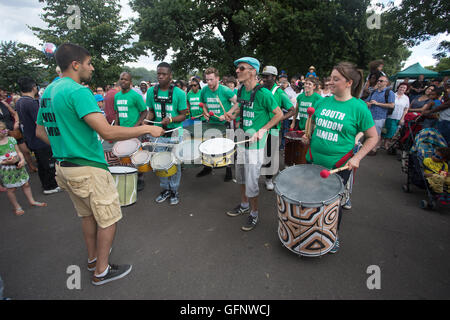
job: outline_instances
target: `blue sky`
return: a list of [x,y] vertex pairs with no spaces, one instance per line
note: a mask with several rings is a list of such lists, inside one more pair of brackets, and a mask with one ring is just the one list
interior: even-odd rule
[[[41,21],[39,16],[42,12],[43,4],[36,0],[0,0],[0,39],[3,41],[16,41],[32,45],[39,48],[39,41],[28,28],[27,25],[45,27],[45,24]],[[437,61],[432,58],[432,54],[435,52],[439,42],[445,39],[450,41],[450,35],[439,35],[411,49],[412,53],[409,59],[405,62],[405,68],[419,61],[424,66],[435,65]],[[129,63],[128,65],[135,67],[144,67],[150,69],[155,69],[159,61],[154,61],[150,53],[149,57],[142,56],[137,63]],[[129,0],[120,0],[122,7],[121,15],[125,18],[129,18],[136,15],[127,4]],[[395,0],[395,4],[401,3],[401,0]],[[373,0],[374,4],[379,0]],[[386,3],[389,0],[381,0]],[[170,61],[170,57],[166,60]]]

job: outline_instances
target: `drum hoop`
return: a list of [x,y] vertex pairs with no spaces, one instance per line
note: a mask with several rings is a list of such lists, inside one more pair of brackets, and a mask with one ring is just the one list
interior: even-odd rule
[[[164,151],[160,152],[158,152],[153,155],[151,159],[153,171],[166,171],[173,167],[176,163],[174,156],[172,152]],[[171,158],[171,160],[169,164],[163,167],[164,166],[160,166],[160,164],[154,162],[153,157],[158,157],[157,155],[162,153],[166,153],[170,154]]]
[[[124,175],[133,174],[137,173],[138,170],[135,168],[127,166],[111,166],[108,168],[111,174]],[[113,171],[116,169],[123,168],[127,168],[128,172],[113,172],[112,173],[111,168],[114,168]]]
[[[131,139],[119,141],[118,141],[113,145],[112,150],[113,154],[117,157],[130,157],[135,153],[138,151],[141,146],[141,143],[139,139],[135,138]],[[118,152],[117,153],[116,146],[120,145],[119,144],[130,141],[137,142],[137,145],[135,150],[129,154],[122,154]]]
[[[233,140],[226,138],[215,138],[204,141],[200,144],[199,149],[200,152],[203,156],[203,154],[215,157],[216,156],[221,156],[226,157],[229,153],[233,152],[235,148],[235,144]],[[213,153],[203,152],[207,150],[203,150],[202,152],[202,149],[205,149],[205,143],[211,140],[216,140],[214,139],[227,140],[232,142],[232,148],[230,143],[230,145],[231,149],[223,152],[217,153]],[[202,147],[203,144],[203,148]]]
[[[131,159],[132,164],[138,166],[148,164],[150,161],[152,156],[150,152],[146,150],[139,150],[132,154]],[[142,163],[138,163],[135,158],[139,153],[145,153],[147,155],[146,160],[146,161]]]

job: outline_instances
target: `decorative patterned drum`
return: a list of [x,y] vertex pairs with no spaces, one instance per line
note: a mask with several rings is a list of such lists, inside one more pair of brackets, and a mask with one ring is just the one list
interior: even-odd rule
[[202,163],[207,166],[215,168],[216,167],[222,167],[226,166],[230,164],[232,160],[232,156],[235,151],[235,144],[233,140],[225,138],[215,138],[203,142],[200,144],[199,149],[202,156]]
[[172,153],[167,151],[162,152],[158,152],[153,155],[151,161],[153,170],[158,177],[169,177],[175,174],[177,171],[176,159]]
[[112,141],[104,140],[102,143],[102,144],[104,151],[105,159],[107,162],[109,167],[110,166],[115,166],[120,165],[120,161],[119,158],[114,155],[112,151],[114,144],[114,142]]
[[285,166],[291,166],[297,164],[306,164],[306,153],[310,145],[305,145],[301,139],[305,133],[302,131],[291,131],[286,133],[285,138]]
[[125,140],[116,142],[113,147],[112,151],[114,155],[120,159],[120,163],[124,165],[130,165],[132,164],[131,160],[131,156],[136,152],[139,150],[142,150],[140,140],[136,138],[132,138],[134,139]]
[[121,166],[116,166],[112,167],[108,167],[115,181],[116,186],[119,194],[119,199],[121,206],[127,206],[133,204],[137,201],[137,169],[131,167]]
[[290,167],[282,171],[275,179],[275,191],[277,195],[277,202],[279,222],[278,233],[280,240],[284,246],[294,253],[304,256],[314,257],[324,255],[332,249],[337,237],[337,231],[339,208],[345,190],[340,176],[335,174],[331,175],[326,179],[320,178],[320,171],[326,168],[311,164],[303,164]]
[[151,171],[152,169],[150,162],[152,154],[148,151],[144,150],[138,150],[138,151],[134,153],[131,157],[131,161],[134,166],[139,170],[137,171],[142,173]]
[[174,154],[178,161],[184,164],[185,167],[194,166],[199,163],[201,156],[199,149],[199,147],[202,141],[198,139],[192,139],[190,140],[186,140],[177,145],[174,149]]

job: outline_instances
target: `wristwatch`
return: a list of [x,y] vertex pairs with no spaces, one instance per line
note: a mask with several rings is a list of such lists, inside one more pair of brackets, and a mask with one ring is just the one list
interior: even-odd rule
[[167,115],[169,116],[169,120],[171,124],[173,121],[171,114]]

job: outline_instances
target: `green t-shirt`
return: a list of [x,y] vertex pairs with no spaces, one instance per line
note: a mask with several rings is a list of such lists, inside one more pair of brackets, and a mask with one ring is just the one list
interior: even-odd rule
[[[336,100],[333,96],[323,98],[315,107],[316,110],[312,119],[315,124],[315,128],[311,138],[311,144],[312,162],[330,169],[334,168],[334,165],[344,156],[354,148],[356,135],[360,132],[364,132],[375,125],[371,114],[365,102],[359,99],[355,98],[343,102]],[[307,161],[311,163],[311,158],[308,151],[306,157]]]
[[134,90],[130,89],[126,94],[120,91],[114,96],[114,110],[117,112],[120,126],[128,127],[132,127],[139,121],[140,113],[147,110],[145,103],[141,95]]
[[[223,110],[218,100],[219,98],[226,112],[230,110],[232,106],[230,100],[235,94],[231,89],[223,85],[219,84],[219,86],[217,90],[213,92],[208,86],[203,87],[201,91],[201,96],[200,101],[206,105],[208,111],[212,111],[215,115],[220,116],[224,115]],[[212,123],[224,123],[227,121],[220,121],[217,117],[213,116],[208,120]]]
[[[267,124],[273,116],[273,112],[278,106],[274,97],[270,91],[264,87],[257,91],[257,92],[252,106],[244,106],[243,113],[243,131],[249,134],[249,138]],[[265,147],[268,133],[262,139],[250,145],[248,149],[260,149]],[[252,90],[248,91],[247,92],[245,86],[242,91],[240,99],[250,101]],[[242,108],[241,103],[238,107]]]
[[[172,118],[173,118],[181,114],[179,112],[187,109],[187,104],[186,95],[184,91],[178,87],[174,87],[173,92],[172,99],[172,103],[168,103],[165,105],[166,111],[166,115],[170,114]],[[149,109],[155,113],[155,117],[154,121],[158,122],[162,122],[161,103],[159,102],[154,102],[154,86],[147,91],[147,97],[146,102]],[[179,134],[182,135],[182,122],[172,122],[167,125],[168,129],[180,128]],[[159,87],[158,94],[158,98],[169,98],[169,90],[162,91]],[[156,126],[162,127],[162,124],[157,123]]]
[[298,112],[297,118],[299,122],[299,129],[304,131],[308,117],[307,108],[312,107],[316,109],[317,102],[323,99],[319,94],[314,92],[311,96],[307,96],[303,93],[297,96]]
[[[276,101],[278,106],[283,110],[284,110],[288,111],[293,105],[289,97],[281,88],[282,87],[278,87],[274,94],[274,97]],[[276,126],[271,129],[271,134],[275,136],[279,136],[279,131],[281,127],[281,120]],[[273,93],[273,92],[277,86],[278,85],[274,84],[270,91]]]
[[[203,109],[199,106],[201,94],[200,90],[195,93],[191,90],[190,90],[187,95],[187,102],[189,103],[190,111],[190,117],[195,117],[200,115],[203,113]],[[205,120],[203,116],[199,117],[195,119],[201,120]]]
[[99,135],[82,118],[91,113],[96,112],[101,113],[93,94],[89,89],[79,84],[69,77],[65,77],[50,84],[43,93],[37,119],[37,124],[45,127],[52,149],[54,158],[58,160],[68,160],[78,164],[77,158],[86,165],[103,168],[107,170],[108,167]]

